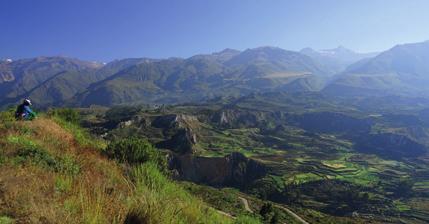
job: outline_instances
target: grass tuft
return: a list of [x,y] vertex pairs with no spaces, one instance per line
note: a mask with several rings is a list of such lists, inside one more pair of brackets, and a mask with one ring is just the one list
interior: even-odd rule
[[11,218],[6,216],[0,216],[0,224],[13,224],[15,223],[14,219]]
[[176,184],[172,182],[159,171],[157,165],[153,163],[146,163],[132,168],[131,176],[134,181],[137,194],[142,196],[135,199],[133,208],[127,216],[127,220],[143,220],[143,223],[228,223],[231,221],[227,218],[222,216],[199,200],[193,197],[187,192]]

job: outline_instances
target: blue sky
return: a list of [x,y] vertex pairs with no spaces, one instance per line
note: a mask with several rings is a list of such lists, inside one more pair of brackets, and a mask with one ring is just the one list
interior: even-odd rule
[[331,48],[342,45],[360,52],[381,51],[400,43],[419,42],[429,39],[429,1],[424,0],[282,0],[0,0],[0,58],[22,58],[38,56],[64,55],[89,60],[108,61],[119,58],[134,57],[146,57],[163,58],[172,56],[185,57],[200,53],[207,53],[221,50],[225,48],[233,48],[241,50],[261,46],[277,46],[285,49],[296,50],[306,47],[320,49]]

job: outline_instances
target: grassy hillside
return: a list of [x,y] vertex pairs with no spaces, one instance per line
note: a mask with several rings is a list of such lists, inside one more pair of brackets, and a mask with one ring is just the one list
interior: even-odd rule
[[44,115],[32,122],[20,122],[14,121],[10,112],[0,112],[0,223],[184,223],[241,223],[245,220],[255,223],[259,221],[247,217],[234,220],[219,213],[172,181],[161,172],[153,161],[148,161],[131,165],[113,159],[109,159],[105,156],[106,142],[91,138],[85,131],[73,123],[75,116],[70,116],[71,112],[63,112]]

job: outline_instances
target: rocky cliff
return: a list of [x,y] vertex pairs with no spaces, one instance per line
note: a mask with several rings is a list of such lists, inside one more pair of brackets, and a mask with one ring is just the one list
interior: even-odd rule
[[254,181],[266,175],[267,171],[266,167],[261,163],[255,160],[247,158],[242,153],[233,153],[224,157],[200,157],[189,154],[175,157],[171,160],[170,165],[172,169],[177,171],[177,178],[184,180],[215,186],[223,186],[236,187],[241,189],[245,189]]

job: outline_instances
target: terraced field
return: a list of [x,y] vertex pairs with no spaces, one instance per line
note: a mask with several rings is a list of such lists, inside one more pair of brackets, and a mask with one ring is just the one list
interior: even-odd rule
[[[367,221],[384,223],[388,222],[425,223],[429,222],[429,209],[427,204],[429,195],[429,147],[425,144],[424,135],[417,136],[416,130],[423,130],[427,127],[411,127],[395,119],[404,117],[385,115],[377,110],[377,116],[372,116],[375,112],[355,109],[348,105],[339,107],[319,101],[308,101],[308,105],[289,99],[282,101],[274,98],[262,100],[255,98],[246,98],[224,104],[185,105],[168,108],[162,111],[146,109],[121,118],[114,124],[115,128],[106,128],[107,138],[133,134],[146,137],[157,146],[181,156],[191,153],[195,160],[186,160],[182,163],[189,167],[186,179],[201,184],[209,184],[219,187],[235,187],[247,196],[291,207],[315,223],[330,217],[335,220],[350,220],[342,218],[351,218],[358,223]],[[251,160],[234,161],[233,153],[238,153]],[[398,125],[405,128],[399,130],[413,130],[406,134],[398,132]],[[208,177],[226,181],[212,183]],[[224,165],[234,170],[224,170]],[[110,126],[111,119],[105,117]],[[205,193],[203,197],[211,197]]]

